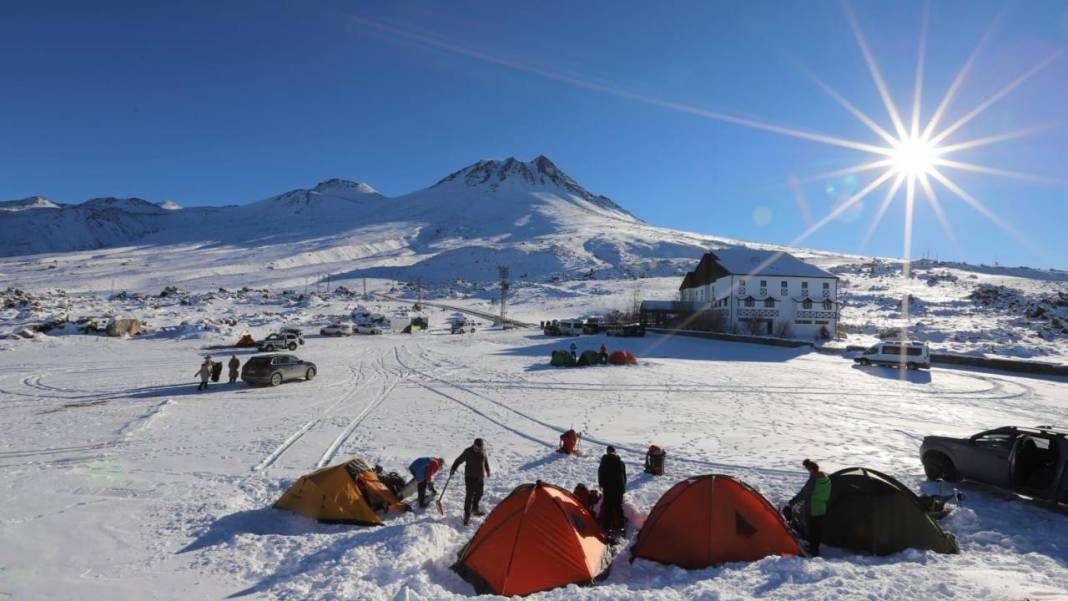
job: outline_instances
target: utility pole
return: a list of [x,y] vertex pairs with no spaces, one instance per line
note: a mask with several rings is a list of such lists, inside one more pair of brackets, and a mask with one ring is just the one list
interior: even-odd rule
[[506,299],[509,286],[508,277],[509,279],[509,267],[506,265],[499,265],[498,270],[500,281],[500,327],[505,330],[506,324],[505,320],[506,312]]
[[421,276],[416,281],[417,303],[415,308],[418,312],[422,310],[422,301],[423,297],[422,292],[422,287]]
[[363,300],[368,300],[367,285],[367,280],[365,276],[363,279]]

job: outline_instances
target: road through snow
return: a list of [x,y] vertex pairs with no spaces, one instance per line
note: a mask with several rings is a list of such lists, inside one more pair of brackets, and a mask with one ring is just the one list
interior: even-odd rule
[[[329,599],[460,599],[472,589],[447,568],[474,530],[461,525],[462,484],[453,483],[445,497],[446,517],[427,510],[389,517],[379,529],[319,524],[269,507],[287,486],[305,472],[358,455],[402,473],[411,460],[423,454],[453,458],[476,436],[486,438],[493,470],[485,496],[490,508],[518,484],[541,479],[566,487],[593,482],[604,444],[616,444],[629,468],[627,512],[636,527],[664,491],[683,477],[704,473],[730,473],[757,488],[774,504],[784,503],[804,481],[799,460],[813,457],[830,470],[862,464],[890,473],[915,489],[935,490],[924,478],[916,451],[924,434],[967,435],[992,426],[1068,422],[1068,381],[945,369],[902,374],[883,368],[861,369],[838,357],[786,349],[695,339],[577,338],[580,349],[627,346],[642,359],[639,366],[550,369],[548,351],[569,344],[526,331],[485,331],[471,337],[434,333],[311,339],[296,354],[319,365],[317,378],[266,389],[220,383],[198,394],[192,375],[202,353],[196,340],[110,340],[77,336],[48,338],[0,355],[0,469],[4,502],[0,510],[0,597],[70,599],[218,598]],[[1058,598],[1068,585],[1068,517],[1028,502],[965,486],[966,504],[944,522],[962,543],[960,556],[942,556],[911,551],[885,558],[860,557],[832,549],[821,559],[775,558],[690,572],[620,556],[605,583],[544,593],[536,599],[745,599]],[[653,442],[668,449],[667,475],[656,479],[640,473],[641,453]],[[582,433],[581,455],[568,457],[553,452],[560,433],[571,426]]]

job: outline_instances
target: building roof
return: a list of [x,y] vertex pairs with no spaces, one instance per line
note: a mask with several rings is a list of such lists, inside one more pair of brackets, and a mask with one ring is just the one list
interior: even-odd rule
[[833,274],[801,260],[787,253],[738,246],[716,249],[708,252],[729,273],[735,275],[754,275],[835,278]]

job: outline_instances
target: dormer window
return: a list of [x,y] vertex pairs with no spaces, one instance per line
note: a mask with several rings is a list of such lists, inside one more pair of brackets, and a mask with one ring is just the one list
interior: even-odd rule
[[824,300],[823,303],[823,309],[829,311],[833,309],[833,303],[829,300]]
[[813,304],[811,300],[812,299],[805,299],[802,303],[803,310],[804,309],[811,309]]
[[770,297],[764,300],[764,307],[769,308],[774,308],[775,306],[775,299]]
[[755,300],[751,297],[747,297],[749,298],[746,298],[744,303],[745,307],[754,307],[755,305]]

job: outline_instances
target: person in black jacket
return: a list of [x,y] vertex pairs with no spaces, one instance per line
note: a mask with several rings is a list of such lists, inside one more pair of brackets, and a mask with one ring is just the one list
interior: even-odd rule
[[625,465],[617,454],[613,446],[609,445],[601,460],[598,472],[598,483],[603,492],[602,508],[600,514],[601,524],[607,533],[622,531],[624,527],[624,518],[622,505],[625,486],[627,481]]
[[464,514],[464,525],[468,525],[471,515],[480,516],[485,515],[480,506],[484,488],[484,479],[491,475],[482,438],[476,438],[473,444],[462,452],[453,463],[450,470],[450,476],[456,472],[461,464],[465,464],[465,491]]

